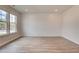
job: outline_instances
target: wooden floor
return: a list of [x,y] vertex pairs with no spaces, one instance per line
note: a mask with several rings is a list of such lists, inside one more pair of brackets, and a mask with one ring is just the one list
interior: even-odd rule
[[79,53],[79,45],[76,44],[66,39],[59,37],[43,37],[39,38],[35,37],[37,38],[33,37],[25,37],[21,38],[12,42],[13,43],[10,43],[5,46],[1,48],[0,47],[0,52],[3,53],[28,53],[26,52],[31,53],[58,53],[56,52],[65,53],[72,52],[70,53],[74,52],[77,53],[75,52]]

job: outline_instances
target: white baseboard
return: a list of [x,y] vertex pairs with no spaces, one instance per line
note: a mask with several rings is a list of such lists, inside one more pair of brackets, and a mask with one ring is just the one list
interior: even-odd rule
[[75,41],[74,41],[70,38],[66,36],[63,35],[62,37],[71,41],[74,42],[74,43],[79,45],[79,42]]
[[62,37],[60,36],[22,36],[25,37]]

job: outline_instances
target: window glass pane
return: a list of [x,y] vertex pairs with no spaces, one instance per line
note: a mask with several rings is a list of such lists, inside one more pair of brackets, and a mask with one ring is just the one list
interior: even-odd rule
[[5,11],[1,10],[0,11],[0,21],[6,21],[6,17],[7,13]]
[[16,32],[16,24],[12,22],[10,24],[10,33],[12,33]]
[[17,26],[16,22],[17,18],[15,15],[10,14],[10,33],[14,33],[17,32]]
[[7,23],[5,22],[0,22],[0,35],[2,35],[7,34]]
[[7,23],[6,20],[7,22],[6,18],[7,12],[6,12],[2,10],[0,10],[0,36],[6,34],[7,34]]
[[0,22],[2,17],[0,14]]
[[2,16],[2,21],[6,21],[6,16]]
[[16,16],[11,14],[10,15],[10,22],[16,22]]
[[0,22],[2,18],[2,13],[0,9]]
[[6,21],[6,15],[7,15],[5,11],[2,11],[2,21]]

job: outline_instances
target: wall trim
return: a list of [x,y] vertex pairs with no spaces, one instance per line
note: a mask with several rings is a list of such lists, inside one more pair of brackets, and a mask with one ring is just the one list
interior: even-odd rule
[[67,37],[63,35],[62,37],[78,45],[79,45],[79,43],[75,41],[74,41]]
[[39,38],[50,38],[48,37],[53,38],[51,37],[56,38],[54,37],[60,38],[62,36],[22,36],[24,37],[28,37]]

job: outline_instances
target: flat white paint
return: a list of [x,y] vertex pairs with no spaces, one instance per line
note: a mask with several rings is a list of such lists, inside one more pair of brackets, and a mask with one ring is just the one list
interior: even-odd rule
[[[62,13],[66,10],[72,7],[72,5],[17,5],[13,6],[10,7],[12,7],[19,11],[23,13],[28,13],[26,12],[31,13]],[[58,10],[59,11],[55,12],[56,8]],[[26,11],[27,10],[29,11]]]
[[[79,44],[79,6],[74,6],[68,10],[64,9],[66,10],[62,11],[63,14],[59,13],[60,12],[56,13],[50,13],[49,10],[45,9],[47,10],[43,9],[42,8],[40,12],[40,8],[39,11],[37,9],[39,8],[36,9],[37,8],[32,9],[32,8],[28,6],[30,9],[31,10],[33,11],[30,13],[26,13],[22,15],[22,24],[23,32],[24,36],[62,36],[78,44]],[[45,12],[42,11],[46,10],[45,11]]]
[[79,6],[75,6],[73,7],[67,11],[63,13],[63,36],[68,39],[78,44],[79,44]]
[[23,18],[22,16],[23,20],[22,18],[22,24],[23,28],[22,26],[23,30],[24,36],[61,36],[61,32],[62,22],[62,18],[60,14],[56,14],[44,13],[32,13],[26,14],[27,13],[23,14]]

